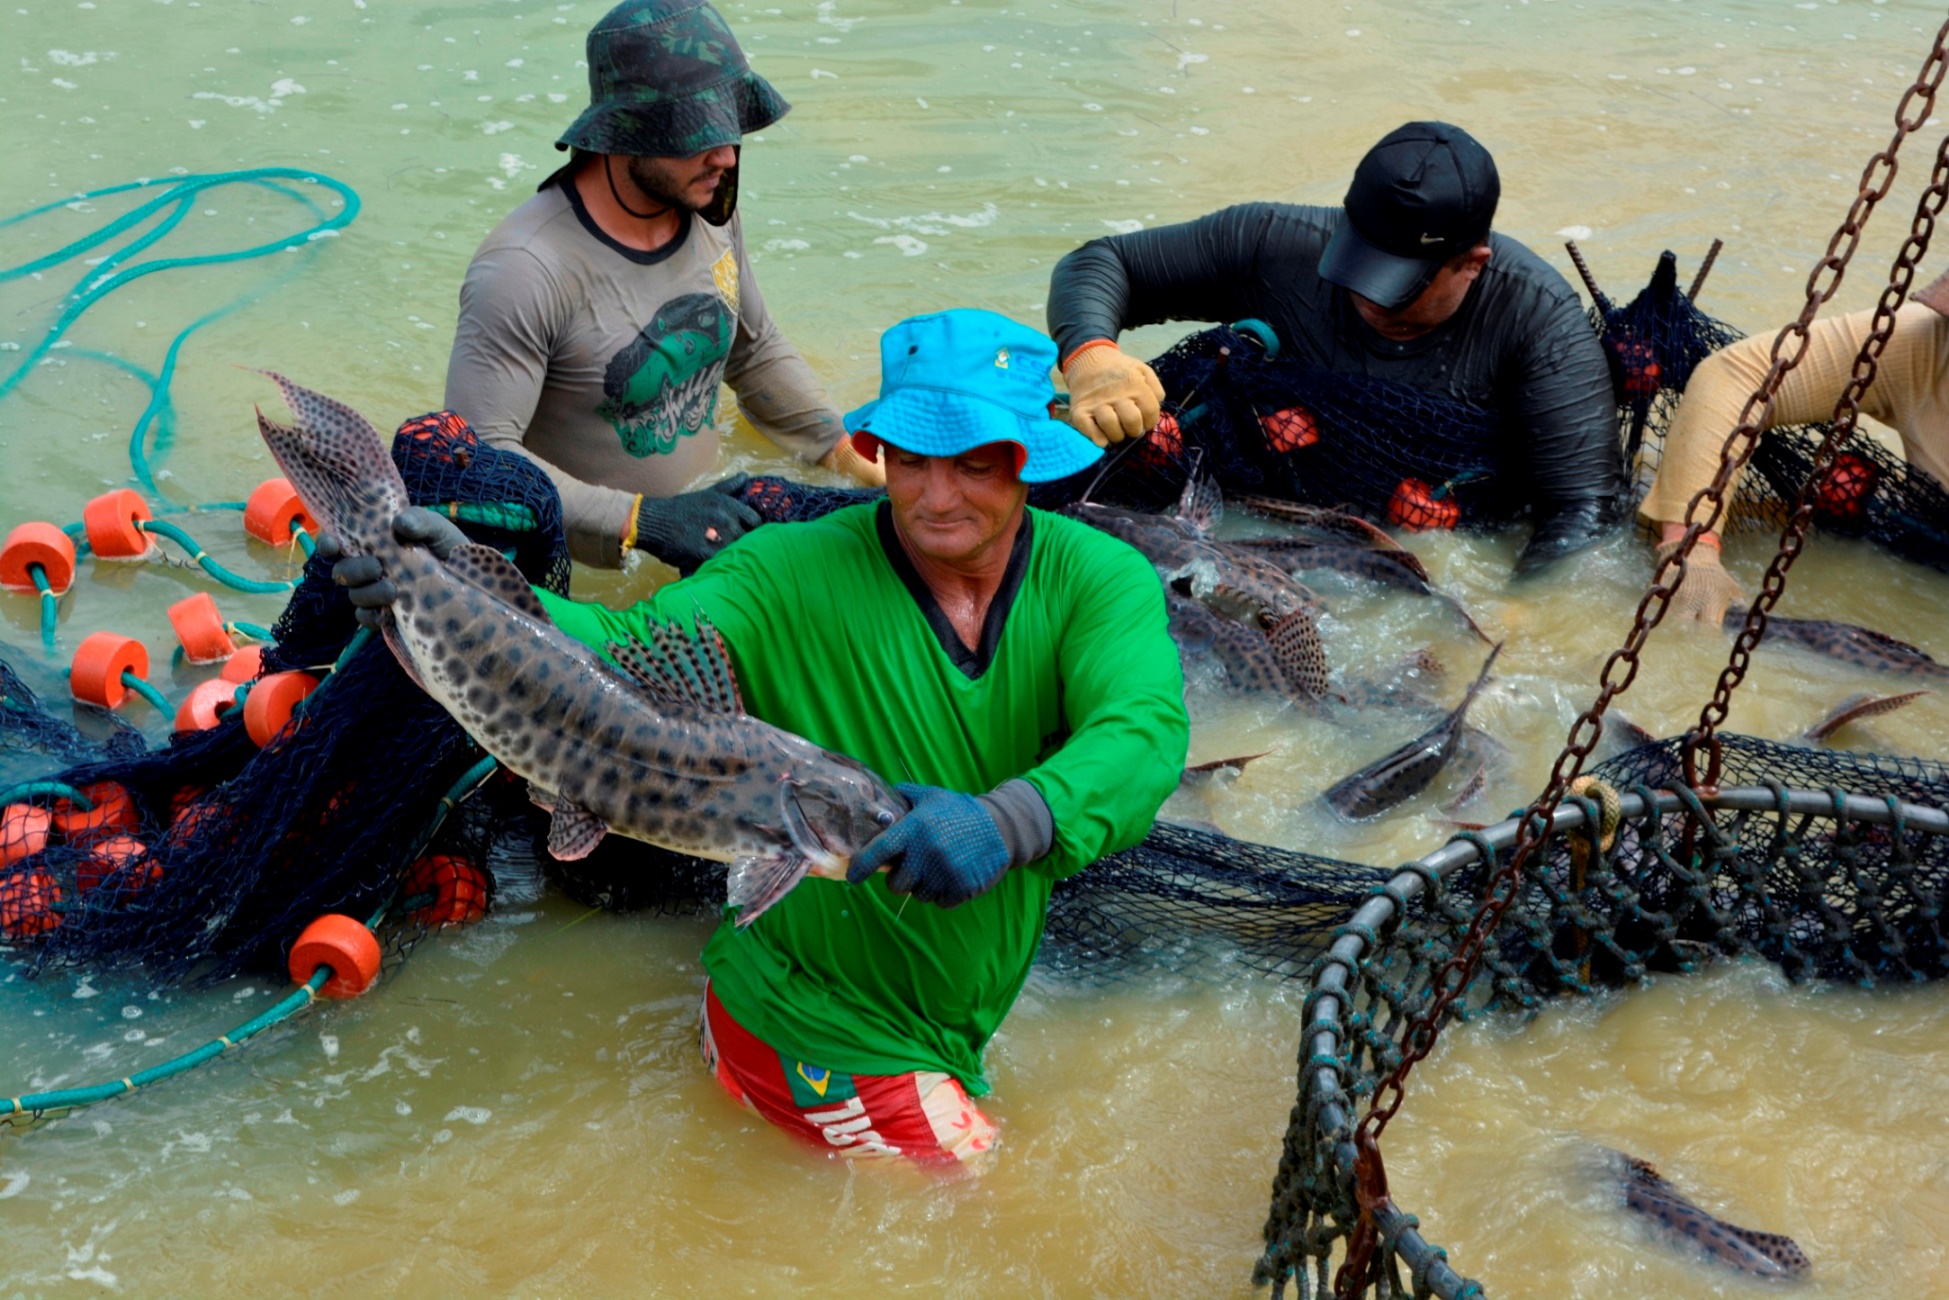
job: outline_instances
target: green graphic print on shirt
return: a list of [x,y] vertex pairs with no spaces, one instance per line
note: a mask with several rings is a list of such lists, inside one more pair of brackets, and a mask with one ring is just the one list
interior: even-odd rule
[[694,292],[665,302],[633,341],[611,358],[604,376],[605,400],[597,406],[597,414],[610,422],[627,453],[638,458],[671,452],[681,437],[693,435],[714,419],[719,389],[736,328],[735,317],[716,294]]

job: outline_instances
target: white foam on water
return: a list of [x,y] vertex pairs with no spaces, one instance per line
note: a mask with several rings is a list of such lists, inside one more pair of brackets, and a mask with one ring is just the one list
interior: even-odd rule
[[458,1120],[478,1126],[484,1125],[492,1119],[492,1112],[489,1108],[460,1106],[452,1109],[443,1118],[446,1123]]
[[31,1182],[31,1174],[25,1171],[16,1170],[0,1175],[0,1200],[12,1198],[27,1188]]

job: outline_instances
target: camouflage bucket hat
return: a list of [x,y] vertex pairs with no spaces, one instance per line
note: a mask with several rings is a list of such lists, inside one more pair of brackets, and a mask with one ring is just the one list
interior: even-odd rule
[[[724,145],[737,145],[744,134],[759,130],[782,118],[791,106],[752,69],[723,17],[706,0],[625,0],[596,23],[585,41],[592,102],[557,141],[557,148],[616,155],[687,157]],[[728,207],[722,200],[735,201],[734,177],[727,177],[726,192],[714,207]],[[721,223],[729,210],[703,214]]]

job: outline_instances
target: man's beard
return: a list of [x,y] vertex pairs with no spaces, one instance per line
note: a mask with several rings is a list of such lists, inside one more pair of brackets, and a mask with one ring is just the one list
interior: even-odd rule
[[[681,186],[654,166],[653,160],[632,156],[627,159],[626,173],[638,190],[656,206],[695,212],[715,199],[717,191],[713,190],[710,198],[700,203],[689,198],[685,192],[690,187]],[[724,185],[724,174],[720,174],[719,185]]]

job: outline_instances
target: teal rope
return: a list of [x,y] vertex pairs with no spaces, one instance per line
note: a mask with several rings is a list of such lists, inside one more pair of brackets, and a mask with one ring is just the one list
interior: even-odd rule
[[225,632],[242,635],[255,641],[272,644],[276,640],[274,633],[269,629],[254,623],[238,621],[224,623]]
[[58,612],[58,603],[49,583],[43,565],[33,563],[28,566],[29,574],[40,595],[41,613],[40,625],[44,647],[51,652],[55,647]]
[[[327,175],[304,169],[272,167],[121,184],[46,204],[0,220],[0,230],[75,203],[160,186],[162,192],[93,232],[47,255],[0,271],[0,283],[44,271],[94,249],[154,218],[155,223],[88,269],[68,294],[66,305],[39,342],[13,371],[0,380],[0,400],[13,391],[86,311],[111,292],[149,274],[174,269],[235,262],[304,247],[349,225],[360,214],[360,198],[349,186]],[[249,248],[222,253],[131,261],[173,231],[193,209],[202,191],[230,184],[252,184],[294,201],[313,218],[314,224],[299,232]],[[297,273],[295,266],[264,285],[195,320],[172,339],[159,372],[152,375],[132,362],[93,351],[77,353],[120,368],[148,386],[151,395],[131,434],[130,459],[136,478],[151,491],[157,490],[146,449],[152,427],[158,452],[166,450],[175,436],[175,415],[170,390],[182,346],[192,333],[256,300]],[[286,180],[324,186],[340,195],[342,209],[334,215]]]
[[[29,1115],[37,1118],[49,1111],[73,1109],[121,1096],[153,1083],[187,1072],[283,1021],[310,1005],[333,972],[329,965],[320,964],[309,979],[269,1009],[227,1033],[159,1065],[107,1083],[0,1099],[0,1124],[8,1123],[11,1116]],[[414,854],[430,841],[450,811],[493,774],[499,764],[489,755],[471,766],[442,797],[439,808],[418,841]],[[366,922],[368,929],[378,928],[394,900],[388,899]],[[75,792],[68,792],[86,809],[88,803]]]
[[83,812],[92,811],[92,802],[75,788],[63,783],[52,781],[32,781],[14,785],[0,791],[0,805],[20,803],[39,797],[52,797],[67,801]]
[[195,1068],[289,1017],[311,1003],[332,974],[331,966],[320,964],[308,980],[271,1008],[223,1035],[170,1060],[109,1083],[19,1096],[0,1100],[0,1123],[13,1115],[39,1115],[47,1111],[72,1109],[119,1096]]
[[152,684],[128,670],[124,670],[121,677],[122,684],[145,699],[159,711],[168,716],[173,710],[166,697]]
[[137,521],[137,527],[146,533],[159,534],[175,542],[190,554],[191,558],[213,577],[236,590],[253,594],[283,593],[292,590],[296,584],[286,581],[269,582],[246,578],[234,573],[209,556],[195,539],[179,527],[164,520],[151,518]]
[[316,553],[316,543],[308,531],[300,525],[293,524],[292,529],[293,536],[305,553],[307,561]]

